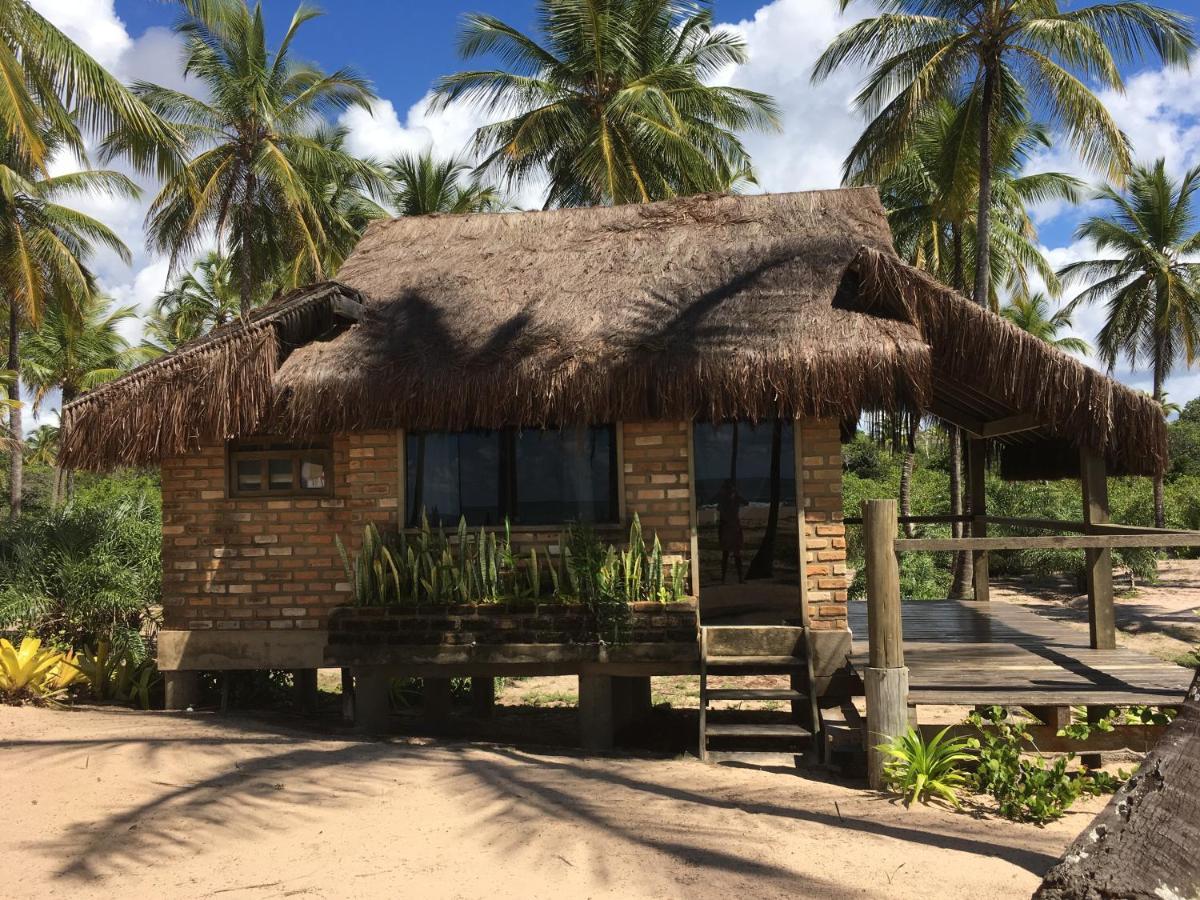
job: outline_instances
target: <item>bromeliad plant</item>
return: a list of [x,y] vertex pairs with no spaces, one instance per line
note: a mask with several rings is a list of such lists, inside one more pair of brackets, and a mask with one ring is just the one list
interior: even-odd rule
[[49,647],[43,647],[41,639],[27,635],[17,647],[6,639],[0,639],[0,699],[9,702],[36,702],[51,703],[60,698],[78,674],[70,655]]
[[423,512],[420,527],[411,533],[381,533],[374,524],[365,525],[361,549],[352,557],[339,537],[336,541],[356,606],[445,605],[457,603],[530,603],[550,596],[563,602],[581,602],[591,607],[644,600],[670,603],[683,597],[686,591],[686,566],[676,561],[668,567],[657,535],[647,548],[637,516],[632,522],[628,545],[623,550],[603,545],[591,527],[573,524],[560,539],[557,559],[532,547],[520,556],[513,548],[510,524],[506,521],[501,533],[484,529],[472,534],[462,518],[452,539],[444,529],[431,527]]
[[906,807],[915,802],[927,803],[938,799],[956,808],[961,806],[956,792],[968,784],[968,777],[962,764],[975,761],[975,756],[970,751],[973,742],[967,737],[947,738],[948,726],[926,741],[922,734],[910,727],[906,733],[877,748],[889,757],[884,770],[889,787],[903,796]]

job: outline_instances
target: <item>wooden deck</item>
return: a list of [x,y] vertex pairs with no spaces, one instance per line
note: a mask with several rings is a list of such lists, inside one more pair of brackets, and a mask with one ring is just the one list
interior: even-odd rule
[[[1168,705],[1180,703],[1191,681],[1192,671],[1130,649],[1091,650],[1087,633],[1009,602],[976,603],[969,601],[944,600],[902,602],[905,662],[909,669],[910,705],[957,705],[1054,706],[1079,705]],[[854,637],[850,663],[859,671],[867,664],[867,603],[851,602],[849,620]]]

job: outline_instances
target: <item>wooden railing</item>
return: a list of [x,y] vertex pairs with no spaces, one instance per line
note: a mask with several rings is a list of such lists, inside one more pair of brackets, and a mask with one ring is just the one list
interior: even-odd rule
[[[980,516],[970,517],[975,530],[985,533],[988,524],[1039,530],[1073,531],[1077,533],[1026,537],[896,538],[902,519],[897,513],[897,500],[863,500],[863,528],[868,609],[869,657],[864,679],[868,718],[868,772],[872,788],[883,787],[883,757],[876,746],[904,733],[907,728],[908,670],[904,663],[898,553],[913,551],[973,552],[976,563],[975,599],[987,600],[987,553],[992,551],[1042,549],[1084,549],[1086,556],[1091,646],[1097,650],[1116,647],[1111,556],[1112,549],[1135,547],[1200,547],[1200,532],[1161,530],[1096,521],[1066,522],[1059,520]],[[963,517],[924,517],[920,520],[957,521]]]

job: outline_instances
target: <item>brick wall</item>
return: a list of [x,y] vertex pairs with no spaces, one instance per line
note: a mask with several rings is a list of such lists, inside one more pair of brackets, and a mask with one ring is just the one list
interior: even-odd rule
[[645,535],[657,533],[665,552],[677,558],[689,556],[691,548],[691,527],[690,428],[687,422],[623,423],[623,467],[626,514],[628,518],[638,513]]
[[350,549],[357,546],[365,522],[395,522],[399,492],[399,452],[396,432],[372,432],[339,437],[333,442],[333,495],[326,498],[226,498],[226,465],[224,444],[209,445],[188,456],[164,460],[162,467],[163,505],[163,582],[164,628],[200,630],[313,629],[323,628],[328,609],[343,601],[349,589],[334,539],[339,534]]
[[810,623],[815,630],[848,629],[846,602],[848,598],[845,531],[843,522],[842,463],[839,426],[835,420],[805,420],[799,423],[804,504],[805,544],[808,571],[807,580]]

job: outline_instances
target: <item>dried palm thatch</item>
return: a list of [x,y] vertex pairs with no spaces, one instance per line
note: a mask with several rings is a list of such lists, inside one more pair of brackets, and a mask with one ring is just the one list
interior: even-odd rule
[[[401,219],[373,224],[338,275],[345,288],[326,284],[292,296],[208,339],[100,389],[67,408],[65,455],[70,465],[93,467],[149,463],[205,441],[264,431],[307,434],[374,428],[451,429],[596,421],[817,415],[854,419],[865,409],[925,411],[936,405],[948,379],[973,387],[989,406],[978,417],[1028,410],[1046,418],[1035,441],[1083,442],[1105,451],[1118,471],[1149,472],[1163,460],[1161,415],[1147,400],[1032,339],[906,266],[894,256],[884,213],[872,188],[760,196],[704,196],[642,206]],[[329,333],[340,289],[364,301],[358,325]]]
[[382,426],[434,429],[628,419],[795,415],[855,415],[864,404],[889,408],[920,403],[928,377],[928,349],[912,326],[831,306],[843,272],[861,246],[890,247],[890,235],[871,190],[852,190],[758,197],[698,197],[661,204],[518,214],[399,219],[373,225],[338,276],[369,299],[362,323],[334,342],[304,346],[287,360],[277,376],[280,421],[291,432],[327,432]]
[[182,453],[206,440],[221,440],[257,431],[273,397],[272,382],[285,348],[333,326],[330,298],[344,293],[346,288],[330,282],[301,289],[148,363],[117,380],[98,387],[64,408],[60,458],[65,466],[103,469],[117,466],[153,464],[166,455]]
[[851,295],[856,309],[899,318],[917,325],[932,351],[933,392],[936,399],[944,384],[971,386],[1009,409],[1031,414],[1044,425],[1035,443],[1004,448],[1002,470],[1006,477],[1054,477],[1078,471],[1078,447],[1087,447],[1104,454],[1113,473],[1150,474],[1164,470],[1167,462],[1167,438],[1162,409],[1151,397],[1119,383],[964,298],[890,254],[864,247],[850,268],[859,278],[859,289]]

